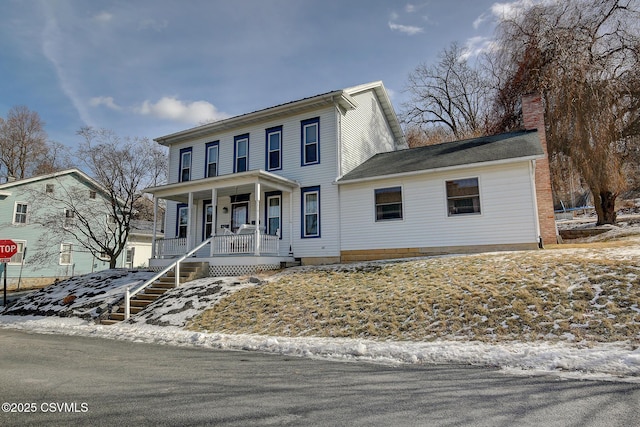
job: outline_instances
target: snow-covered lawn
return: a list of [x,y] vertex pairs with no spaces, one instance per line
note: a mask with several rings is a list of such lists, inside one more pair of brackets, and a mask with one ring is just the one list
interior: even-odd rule
[[[262,351],[295,356],[367,361],[378,363],[460,363],[500,367],[507,372],[526,375],[553,374],[569,377],[640,382],[640,336],[637,329],[640,322],[640,309],[636,300],[640,286],[640,240],[636,237],[584,248],[556,249],[545,251],[500,253],[398,262],[293,269],[261,281],[253,278],[210,278],[197,280],[171,291],[128,323],[106,326],[95,323],[94,318],[117,300],[127,286],[133,286],[153,274],[148,272],[129,274],[119,271],[108,271],[69,280],[33,293],[0,315],[0,327],[47,333],[91,336],[162,344],[224,349]],[[351,319],[336,326],[313,322],[323,308],[318,306],[315,315],[297,302],[296,289],[314,301],[310,291],[321,279],[351,287],[362,296],[358,304],[325,286],[323,295]],[[443,292],[434,313],[433,301],[424,300],[438,288],[430,286],[431,293],[416,293],[406,275],[414,275],[419,285],[426,272],[455,287],[456,291]],[[380,303],[391,304],[404,299],[403,291],[413,298],[401,314],[382,329]],[[251,326],[237,324],[234,331],[228,326],[210,329],[212,324],[253,309],[255,313],[232,321],[251,321],[257,316],[272,313]],[[437,263],[454,270],[466,267],[470,273],[463,279],[456,279],[445,271],[436,272]],[[484,301],[474,288],[488,283],[495,306]],[[561,298],[537,308],[534,303],[518,304],[518,300],[546,301],[548,294],[562,293]],[[420,323],[419,306],[428,327],[422,336],[411,330],[411,325]],[[361,321],[355,314],[365,307],[364,317],[378,321],[359,330]],[[387,280],[386,291],[367,283],[374,276]],[[527,295],[522,291],[529,281],[537,285],[536,295]],[[517,331],[536,322],[545,325],[538,330]],[[353,328],[357,333],[336,334],[330,332],[334,326],[339,330]],[[567,266],[560,273],[548,266],[561,261]],[[497,289],[489,277],[495,277],[508,285]],[[470,306],[480,303],[486,312],[476,314]],[[456,299],[450,307],[442,307],[443,301]],[[393,305],[385,310],[394,313],[400,309]],[[598,327],[609,336],[597,336]],[[371,289],[371,294],[364,295],[363,289]],[[522,312],[530,317],[525,324]],[[379,327],[382,338],[374,333]]]

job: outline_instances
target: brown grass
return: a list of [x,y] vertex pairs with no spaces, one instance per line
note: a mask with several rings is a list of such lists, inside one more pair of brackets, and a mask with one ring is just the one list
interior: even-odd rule
[[588,250],[517,252],[427,259],[415,261],[342,267],[292,270],[276,276],[267,284],[239,291],[224,299],[192,321],[188,328],[200,331],[291,336],[344,337],[395,340],[471,339],[484,341],[557,339],[570,336],[576,340],[601,341],[640,340],[640,270],[635,260],[608,256],[607,249],[618,246],[604,244]]

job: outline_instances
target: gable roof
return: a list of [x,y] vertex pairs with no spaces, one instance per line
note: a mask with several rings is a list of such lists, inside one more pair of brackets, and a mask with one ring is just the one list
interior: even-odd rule
[[404,135],[392,105],[381,81],[378,81],[349,88],[336,90],[297,100],[206,124],[153,139],[164,146],[190,139],[204,136],[217,132],[245,126],[252,124],[276,119],[294,114],[328,106],[337,105],[346,110],[352,110],[357,107],[357,103],[352,96],[358,93],[370,90],[375,92],[382,106],[383,111],[399,144],[404,144]]
[[500,163],[540,158],[545,155],[536,130],[515,132],[420,147],[377,154],[339,179],[338,184],[371,180],[391,176],[423,173],[429,171],[458,168],[489,163]]
[[39,181],[43,181],[68,175],[76,175],[82,181],[98,189],[102,190],[102,187],[88,175],[76,168],[73,168],[48,174],[40,175],[18,180],[10,181],[0,185],[0,190],[8,189]]
[[[10,190],[13,188],[32,183],[54,179],[69,175],[74,175],[79,181],[101,193],[107,198],[111,197],[109,191],[99,183],[84,172],[76,168],[68,169],[51,173],[13,181],[0,184],[0,196],[7,196],[11,194],[10,192],[6,192],[5,190]],[[119,199],[117,200],[122,204],[124,204],[123,200]]]

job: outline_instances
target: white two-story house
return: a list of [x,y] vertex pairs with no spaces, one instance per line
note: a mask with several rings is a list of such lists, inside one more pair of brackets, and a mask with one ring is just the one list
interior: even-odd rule
[[[382,82],[375,82],[318,95],[189,129],[155,139],[158,143],[169,147],[169,179],[167,185],[147,189],[155,198],[167,200],[164,239],[155,238],[151,267],[167,266],[171,260],[206,242],[193,256],[209,262],[211,275],[229,275],[279,267],[282,262],[298,260],[304,264],[333,263],[347,260],[405,256],[431,252],[427,248],[478,246],[537,247],[540,237],[534,177],[535,161],[546,157],[535,131],[451,146],[449,150],[407,149],[402,129]],[[509,194],[516,195],[516,204],[495,194],[505,195],[505,185],[493,186],[505,176]],[[450,238],[461,227],[466,237]],[[505,218],[512,218],[505,234]],[[511,208],[509,214],[497,213]]]

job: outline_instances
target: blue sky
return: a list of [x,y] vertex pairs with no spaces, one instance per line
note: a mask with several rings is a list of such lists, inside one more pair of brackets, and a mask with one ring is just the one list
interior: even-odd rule
[[213,120],[245,113],[317,94],[382,79],[389,92],[396,111],[400,110],[408,75],[418,64],[435,62],[438,53],[455,41],[475,52],[490,41],[497,16],[530,0],[496,2],[485,0],[435,0],[415,2],[388,0],[122,0],[0,0],[0,116],[5,117],[11,106],[24,105],[40,114],[50,139],[72,147],[79,141],[76,131],[83,126],[112,129],[122,136],[154,138]]

